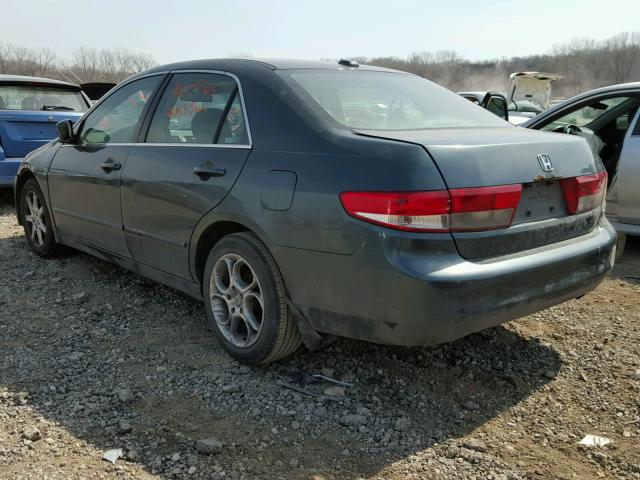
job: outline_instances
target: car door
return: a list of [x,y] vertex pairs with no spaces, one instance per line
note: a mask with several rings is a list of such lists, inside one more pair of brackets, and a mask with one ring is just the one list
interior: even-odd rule
[[121,87],[108,97],[83,119],[77,130],[75,142],[62,145],[53,159],[48,176],[49,191],[54,220],[59,233],[64,237],[68,237],[121,256],[129,257],[122,227],[120,184],[122,171],[139,129],[141,118],[149,99],[162,80],[162,75],[155,75],[133,81]]
[[640,225],[640,190],[637,185],[640,185],[640,110],[638,110],[625,138],[617,170],[615,182],[612,186],[612,192],[615,196],[617,205],[617,219],[622,223]]
[[165,89],[153,105],[138,142],[131,150],[122,178],[122,210],[124,230],[127,246],[136,261],[186,279],[191,279],[188,264],[188,249],[191,235],[198,221],[226,196],[242,169],[251,149],[251,140],[239,83],[231,74],[198,72],[173,73]]

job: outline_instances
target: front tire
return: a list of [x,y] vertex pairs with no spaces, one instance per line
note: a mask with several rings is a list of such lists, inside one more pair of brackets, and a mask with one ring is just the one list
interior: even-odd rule
[[32,251],[38,255],[47,258],[52,257],[58,254],[60,250],[60,246],[55,241],[50,214],[42,192],[35,179],[31,178],[25,182],[20,193],[21,211],[21,220],[24,230],[26,239]]
[[301,338],[288,304],[283,280],[275,261],[264,245],[252,233],[240,232],[225,237],[216,244],[210,253],[205,267],[203,290],[207,315],[212,329],[225,350],[234,358],[243,363],[252,364],[266,364],[288,356],[297,350],[302,343]]

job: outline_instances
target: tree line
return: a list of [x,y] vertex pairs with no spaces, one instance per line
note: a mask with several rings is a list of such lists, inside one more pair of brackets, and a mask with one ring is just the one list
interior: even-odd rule
[[75,83],[102,82],[111,82],[116,83],[133,74],[152,67],[157,63],[151,55],[143,53],[135,53],[123,48],[101,50],[81,47],[72,51],[70,58],[60,58],[51,48],[30,48],[0,43],[0,74],[8,74],[34,76],[59,79]]
[[439,51],[434,53],[427,51],[416,52],[406,58],[392,57],[354,57],[351,59],[363,63],[407,71],[427,78],[456,91],[490,90],[505,91],[509,73],[521,71],[537,71],[562,74],[566,77],[553,85],[553,97],[567,97],[601,86],[640,80],[640,32],[623,32],[603,40],[596,40],[588,38],[575,39],[567,43],[554,46],[550,53],[481,61],[471,61],[463,58],[453,51]]
[[[623,32],[603,40],[584,38],[576,39],[564,44],[556,45],[549,53],[517,57],[478,61],[465,59],[455,52],[447,50],[438,52],[418,51],[405,58],[397,57],[351,57],[358,62],[411,72],[441,84],[455,91],[474,90],[505,91],[509,73],[520,71],[539,71],[562,74],[566,77],[554,84],[554,97],[567,97],[596,87],[618,83],[640,80],[640,32]],[[73,50],[69,58],[61,58],[50,48],[39,48],[33,49],[0,43],[0,73],[48,77],[79,83],[100,81],[109,82],[118,82],[130,75],[154,66],[156,62],[150,54],[135,53],[123,48],[100,50],[81,47]],[[251,54],[243,53],[232,56],[248,58]]]

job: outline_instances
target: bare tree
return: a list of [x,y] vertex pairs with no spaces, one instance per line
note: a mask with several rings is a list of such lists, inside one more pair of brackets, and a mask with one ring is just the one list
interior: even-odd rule
[[133,53],[126,49],[99,50],[84,48],[75,49],[72,55],[71,61],[64,65],[64,70],[84,82],[92,82],[99,81],[116,83],[133,74],[150,68],[156,64],[152,56],[142,53]]
[[63,68],[68,71],[82,82],[90,81],[92,79],[97,79],[100,75],[99,71],[98,58],[96,50],[80,47],[72,52],[72,58],[70,63]]
[[13,48],[11,44],[6,44],[0,43],[0,73],[9,73],[9,66],[11,62],[13,52]]
[[567,43],[555,46],[550,53],[518,57],[472,62],[461,57],[455,52],[446,50],[433,53],[426,51],[414,52],[405,59],[397,57],[351,57],[358,62],[407,71],[427,78],[455,90],[505,90],[509,73],[520,71],[545,71],[562,74],[566,77],[554,85],[555,96],[570,96],[586,90],[613,83],[627,82],[636,79],[640,80],[640,32],[636,33],[623,33],[603,41],[586,38],[578,38]]
[[609,39],[604,41],[603,44],[606,54],[606,63],[610,71],[610,75],[616,83],[624,83],[630,81],[631,75],[634,69],[636,63],[640,57],[640,32],[631,33],[629,32],[623,32]]
[[133,56],[132,62],[134,71],[137,72],[143,71],[153,67],[156,63],[153,57],[149,54],[140,53]]

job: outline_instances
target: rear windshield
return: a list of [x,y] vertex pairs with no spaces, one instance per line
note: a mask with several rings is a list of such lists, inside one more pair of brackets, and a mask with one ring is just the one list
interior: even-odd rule
[[80,92],[66,89],[44,86],[22,85],[0,85],[0,109],[11,110],[27,110],[72,111],[83,112],[87,110],[87,106]]
[[407,130],[458,127],[484,127],[507,126],[506,122],[451,91],[420,77],[408,74],[364,71],[340,70],[312,70],[294,71],[288,73],[316,105],[338,122],[353,129],[394,130]]

